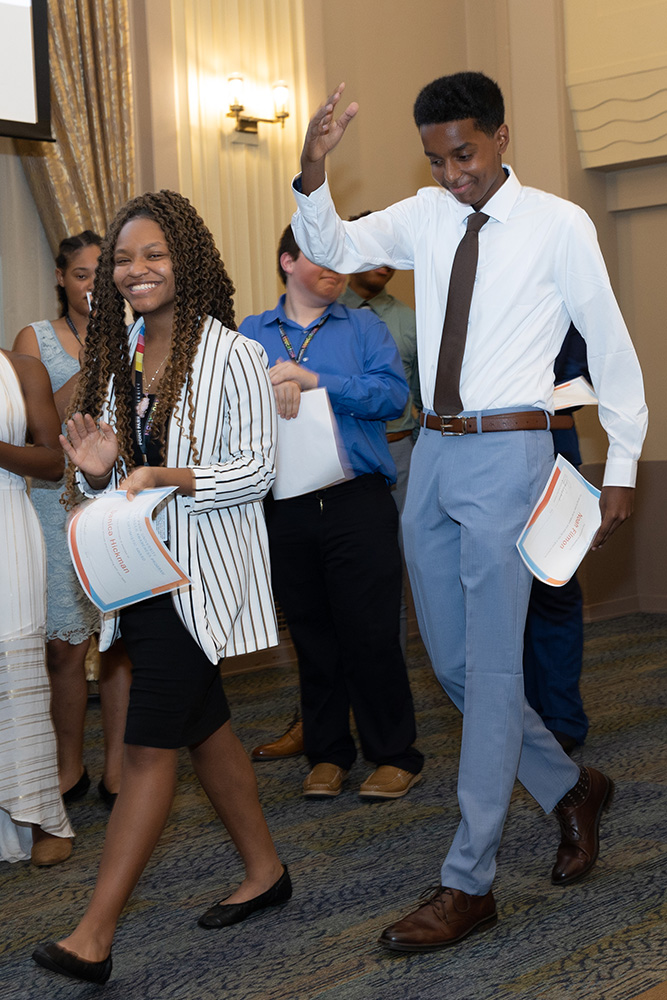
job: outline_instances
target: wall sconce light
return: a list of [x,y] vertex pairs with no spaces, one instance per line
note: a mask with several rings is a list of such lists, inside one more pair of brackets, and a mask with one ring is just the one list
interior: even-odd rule
[[234,74],[228,77],[230,105],[227,117],[236,118],[235,131],[244,133],[257,134],[259,122],[272,123],[280,123],[283,129],[285,120],[289,115],[288,109],[289,93],[289,87],[285,81],[277,81],[272,87],[275,117],[271,119],[251,116],[244,113],[244,80],[240,74]]

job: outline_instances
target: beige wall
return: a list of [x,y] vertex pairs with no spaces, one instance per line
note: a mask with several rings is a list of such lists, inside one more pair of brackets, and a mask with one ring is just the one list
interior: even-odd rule
[[[386,0],[380,5],[343,0],[334,4],[309,0],[310,9],[319,8],[319,24],[313,24],[313,36],[319,27],[323,64],[324,88],[314,99],[312,111],[339,82],[346,81],[345,99],[358,101],[360,112],[349,127],[343,142],[328,162],[329,177],[339,212],[344,217],[369,209],[382,208],[396,200],[412,195],[419,187],[433,182],[412,117],[412,105],[420,88],[434,77],[466,68],[466,4],[425,3],[407,4],[399,0]],[[413,304],[412,273],[395,275],[390,290],[408,302]]]
[[667,374],[667,204],[618,213],[617,219],[620,274],[619,295],[627,321],[632,331],[643,369],[650,414],[649,428],[643,454],[644,461],[663,461],[667,460],[667,396],[665,389]]
[[55,292],[54,266],[47,240],[18,158],[9,139],[0,139],[0,346],[10,348],[19,329],[35,320],[55,317],[57,313],[57,298]]
[[[237,319],[274,305],[280,290],[276,274],[275,250],[280,232],[288,224],[293,208],[289,184],[298,166],[300,143],[308,118],[308,92],[304,40],[302,0],[135,0],[132,6],[136,75],[135,86],[139,164],[138,191],[166,186],[176,188],[189,197],[211,229],[237,289],[235,301]],[[227,77],[238,70],[245,76],[247,112],[258,117],[272,117],[271,84],[280,78],[288,82],[291,91],[290,115],[284,126],[260,123],[257,137],[243,137],[234,131],[234,121],[228,117]]]
[[667,155],[667,2],[660,0],[564,0],[567,56],[567,82],[582,162],[586,167],[608,169],[665,159]]

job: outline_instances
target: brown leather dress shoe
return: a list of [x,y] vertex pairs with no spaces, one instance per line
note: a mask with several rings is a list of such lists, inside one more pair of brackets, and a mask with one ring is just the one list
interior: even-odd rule
[[492,928],[497,922],[496,905],[491,891],[482,896],[470,895],[460,890],[440,887],[416,910],[383,931],[378,941],[385,947],[391,950],[407,952],[422,952],[440,949],[456,943],[474,931],[482,931]]
[[303,783],[303,792],[304,796],[316,798],[326,798],[339,796],[344,780],[348,777],[348,771],[344,770],[332,763],[323,762],[315,765]]
[[257,746],[251,752],[252,759],[258,761],[266,761],[293,757],[304,753],[303,724],[300,717],[296,716],[285,733],[273,742]]
[[414,774],[405,770],[389,765],[381,765],[364,781],[360,787],[359,793],[362,798],[371,799],[392,799],[403,797],[421,778],[421,774]]
[[557,853],[556,862],[552,870],[552,883],[560,885],[568,885],[582,878],[593,866],[599,854],[599,826],[602,812],[611,802],[614,786],[610,778],[592,768],[581,768],[588,776],[588,790],[582,802],[577,805],[564,805],[562,799],[554,809],[561,828],[561,840]]

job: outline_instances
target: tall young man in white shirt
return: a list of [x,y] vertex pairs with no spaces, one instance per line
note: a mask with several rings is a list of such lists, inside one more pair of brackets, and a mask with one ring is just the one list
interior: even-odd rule
[[[531,580],[517,553],[515,542],[547,478],[554,458],[548,416],[553,410],[553,363],[571,321],[586,338],[591,375],[600,401],[600,418],[610,442],[600,506],[603,519],[592,548],[600,547],[632,510],[636,465],[647,426],[640,367],[610,285],[591,221],[579,207],[536,189],[524,188],[502,160],[510,139],[498,85],[480,73],[460,73],[434,81],[422,90],[415,105],[415,120],[437,185],[353,224],[339,220],[325,182],[325,156],[337,145],[358,107],[353,103],[335,120],[334,110],[344,88],[342,84],[310,121],[302,155],[302,175],[293,183],[299,210],[292,221],[298,243],[311,259],[343,273],[384,265],[414,270],[423,427],[413,455],[403,526],[407,562],[421,631],[438,679],[464,715],[458,790],[461,821],[441,870],[441,887],[422,906],[383,932],[380,941],[394,951],[426,951],[451,945],[476,929],[490,928],[497,920],[492,891],[496,855],[516,776],[547,812],[556,810],[562,833],[551,881],[564,886],[586,875],[598,856],[600,815],[611,798],[613,782],[599,771],[574,765],[523,698],[522,641]],[[488,217],[479,235],[479,254],[459,386],[462,408],[458,414],[435,414],[434,396],[442,331],[454,255],[467,227],[467,216],[482,209]]]

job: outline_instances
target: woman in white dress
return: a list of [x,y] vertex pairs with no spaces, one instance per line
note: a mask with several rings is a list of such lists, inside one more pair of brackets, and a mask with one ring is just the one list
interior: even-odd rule
[[[64,460],[58,441],[59,424],[47,373],[38,360],[0,350],[0,565],[0,785],[0,858],[9,861],[30,859],[37,865],[51,865],[70,856],[72,832],[59,791],[56,742],[50,712],[50,689],[45,664],[46,579],[44,546],[39,522],[27,494],[24,476],[28,475],[57,480],[63,472]],[[30,433],[32,447],[26,447],[26,432]]]

